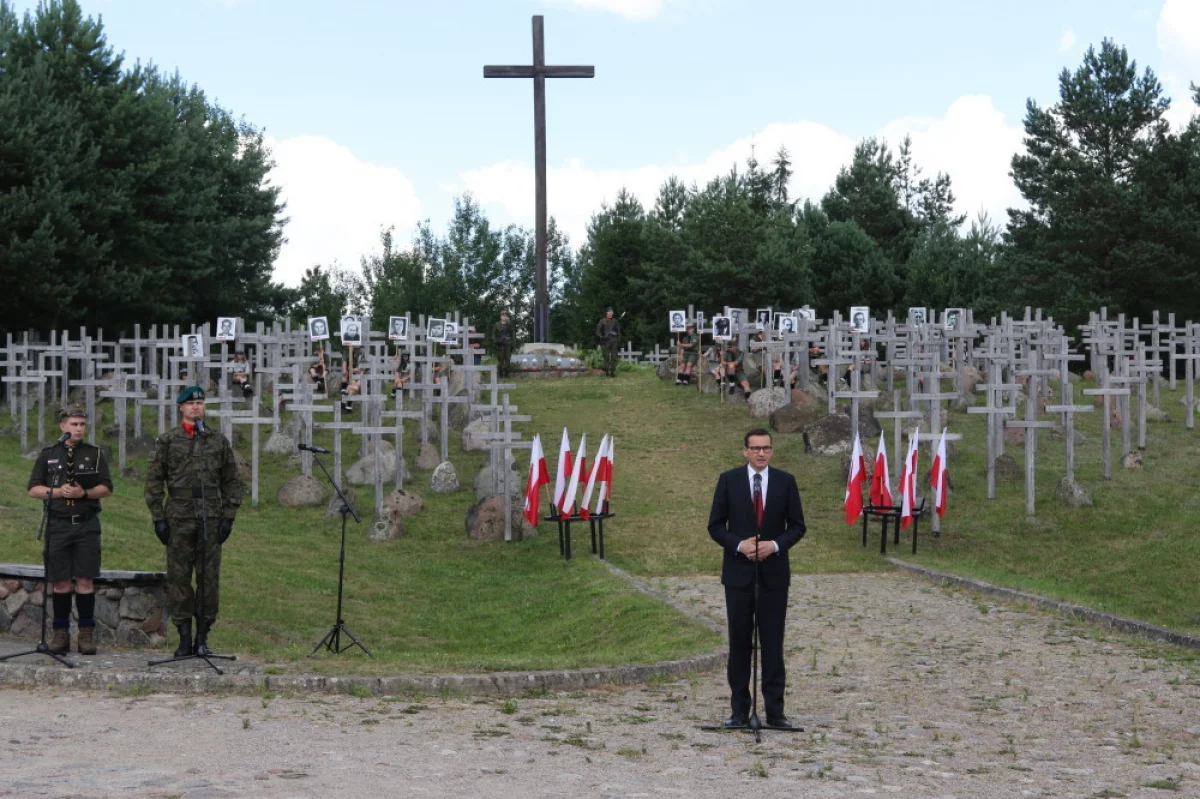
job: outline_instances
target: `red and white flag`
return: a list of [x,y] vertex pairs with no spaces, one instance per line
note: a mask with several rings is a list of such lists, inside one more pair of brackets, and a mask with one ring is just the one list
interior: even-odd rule
[[594,513],[604,513],[608,511],[608,506],[612,491],[614,451],[615,447],[615,437],[610,436],[608,440],[608,447],[601,464],[600,481],[596,502],[593,508]]
[[946,431],[944,427],[939,443],[937,451],[934,457],[930,475],[930,483],[934,500],[934,509],[939,517],[943,516],[947,504],[948,474],[946,444]]
[[571,515],[574,503],[575,503],[586,462],[586,432],[581,437],[581,441],[567,488],[563,495],[560,510],[563,515]]
[[870,496],[871,505],[875,507],[884,507],[892,505],[893,499],[890,487],[888,464],[884,434],[881,433],[871,481]]
[[902,494],[901,527],[905,529],[912,524],[916,498],[916,477],[918,462],[918,448],[919,432],[914,431],[910,438],[910,443],[902,471],[900,486],[900,490]]
[[564,495],[572,470],[572,459],[567,428],[564,427],[556,470],[556,477],[553,498],[554,506],[560,514],[565,513],[561,501]]
[[535,435],[532,443],[530,464],[525,495],[524,512],[524,517],[532,526],[537,527],[540,516],[539,505],[541,486],[549,484],[550,480],[542,446],[539,435]]
[[609,438],[606,434],[602,440],[590,472],[583,498],[580,504],[580,517],[586,520],[590,517],[590,508],[594,489],[601,474],[606,455]]
[[863,488],[867,481],[866,472],[866,466],[860,439],[856,431],[853,449],[850,460],[848,479],[844,504],[845,516],[847,524],[854,524],[861,514],[863,506]]

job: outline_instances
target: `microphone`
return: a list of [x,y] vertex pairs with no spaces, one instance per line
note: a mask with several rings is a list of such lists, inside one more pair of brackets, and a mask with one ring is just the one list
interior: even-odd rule
[[58,438],[57,443],[61,444],[67,442],[72,436],[72,432],[65,432]]
[[306,451],[323,454],[330,454],[331,450],[325,448],[303,444],[299,444],[298,449],[302,451]]
[[202,435],[206,433],[206,428],[202,419],[198,417],[194,423],[196,432]]

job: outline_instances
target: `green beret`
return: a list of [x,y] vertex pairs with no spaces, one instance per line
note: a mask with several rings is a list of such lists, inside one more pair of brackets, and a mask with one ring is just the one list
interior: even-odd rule
[[605,309],[606,312],[613,312],[613,306],[609,305],[611,306],[607,306]]
[[205,392],[198,384],[184,388],[177,397],[176,403],[179,404],[195,400],[205,400]]
[[68,406],[60,409],[57,414],[57,420],[60,424],[70,418],[76,417],[80,417],[86,420],[88,417],[86,411],[82,408],[78,406]]

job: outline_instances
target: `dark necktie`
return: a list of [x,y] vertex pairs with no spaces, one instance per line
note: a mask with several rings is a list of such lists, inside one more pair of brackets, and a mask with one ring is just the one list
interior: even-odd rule
[[[66,472],[65,479],[67,484],[75,482],[75,448],[71,446],[66,446]],[[75,506],[74,500],[68,499],[64,503],[69,506]]]
[[756,518],[758,528],[761,529],[763,522],[764,508],[762,492],[762,479],[761,474],[756,473],[753,478],[753,499]]

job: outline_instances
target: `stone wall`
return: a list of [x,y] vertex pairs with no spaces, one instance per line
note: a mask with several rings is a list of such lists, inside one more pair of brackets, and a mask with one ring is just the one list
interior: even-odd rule
[[[158,572],[139,572],[104,570],[96,581],[96,635],[98,644],[131,647],[154,646],[161,642],[169,625],[165,597],[165,574]],[[35,640],[40,637],[45,603],[43,595],[42,567],[18,564],[0,564],[0,632]],[[77,617],[73,608],[71,625],[73,637],[77,629]]]

